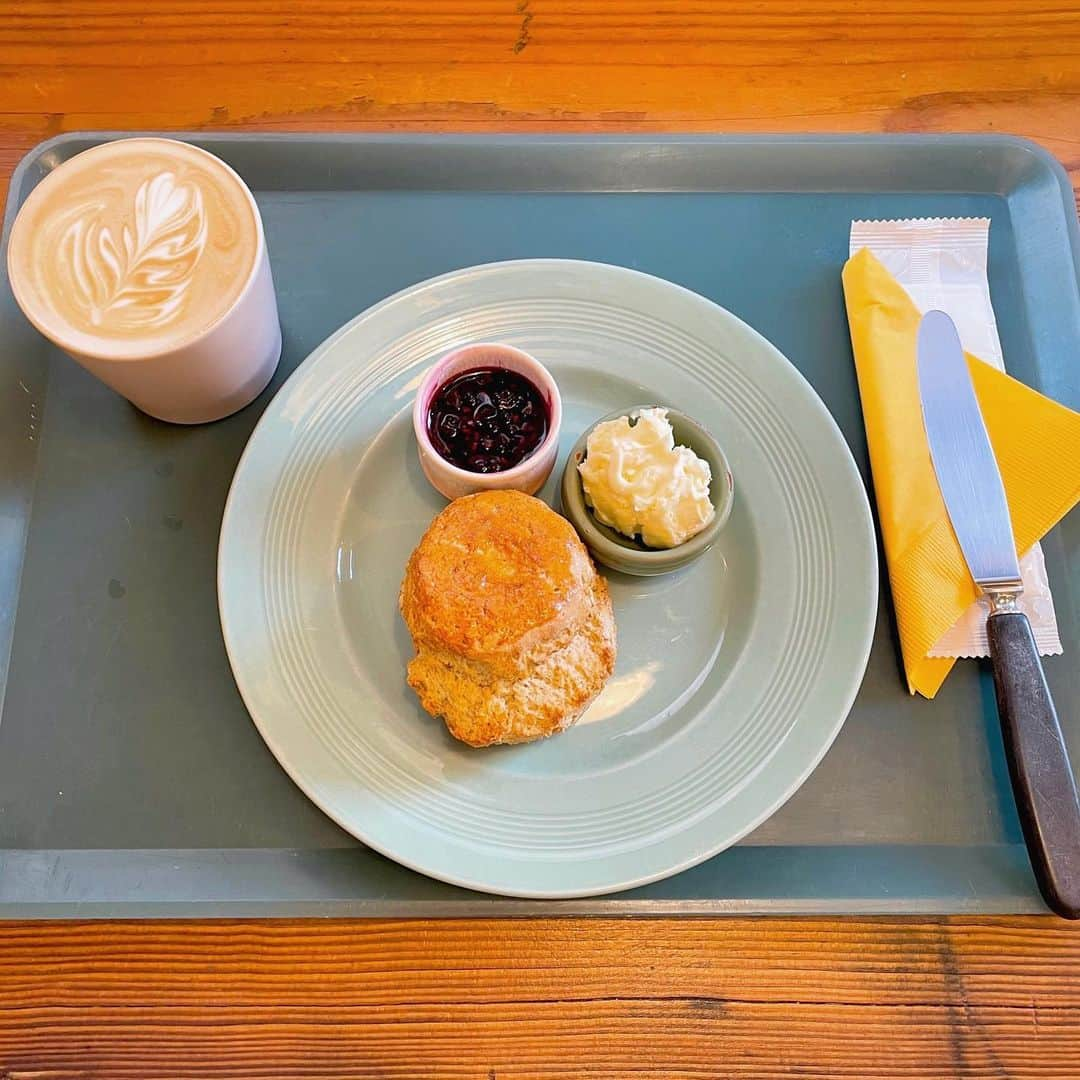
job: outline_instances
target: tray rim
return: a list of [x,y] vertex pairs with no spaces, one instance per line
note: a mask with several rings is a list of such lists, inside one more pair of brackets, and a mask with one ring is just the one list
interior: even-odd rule
[[[725,857],[735,862],[732,878],[765,873],[780,881],[800,873],[798,859],[827,860],[838,874],[871,886],[858,896],[769,895],[765,889],[717,898],[650,898],[649,886],[626,893],[579,898],[541,899],[510,897],[462,890],[450,897],[398,899],[381,894],[342,896],[339,881],[345,863],[357,859],[385,864],[383,857],[367,848],[286,849],[247,848],[183,849],[121,849],[113,861],[107,888],[94,861],[102,852],[92,850],[0,850],[0,862],[10,865],[7,881],[0,877],[0,919],[346,917],[385,918],[685,916],[811,916],[1047,914],[1032,883],[1025,846],[1002,844],[958,848],[930,845],[837,846],[819,849],[803,847],[732,847]],[[895,891],[907,872],[924,868],[929,860],[938,871],[935,887],[897,901]],[[238,866],[251,892],[240,899],[230,893]],[[190,894],[180,898],[164,894],[179,875]],[[288,895],[257,895],[268,879]],[[893,875],[867,876],[867,862],[879,870],[886,860]],[[793,854],[795,868],[783,864],[778,849]],[[432,887],[445,884],[424,878]]]
[[78,128],[47,137],[30,147],[20,158],[11,172],[11,188],[43,154],[72,142],[89,141],[102,142],[125,138],[151,136],[197,142],[241,143],[253,140],[311,143],[357,142],[381,144],[455,144],[463,146],[490,144],[558,145],[622,144],[721,145],[725,146],[790,145],[886,146],[900,144],[928,147],[943,146],[1022,149],[1052,171],[1068,191],[1073,190],[1065,168],[1057,157],[1030,136],[999,132],[883,133],[789,132],[730,133],[716,132],[641,132],[565,133],[360,131],[356,130],[335,131],[236,129],[92,129]]
[[[827,901],[780,898],[658,900],[621,896],[574,901],[530,901],[465,894],[461,899],[421,901],[313,898],[282,902],[256,896],[224,904],[209,897],[176,903],[151,899],[76,899],[59,887],[31,896],[9,875],[0,874],[0,918],[53,918],[129,916],[174,917],[184,914],[201,917],[292,916],[307,914],[424,917],[476,915],[733,914],[879,914],[1035,912],[1044,911],[1030,887],[960,900],[954,896],[916,900],[876,899]],[[792,147],[813,146],[944,148],[1023,151],[1040,174],[1054,179],[1064,213],[1065,241],[1080,279],[1080,233],[1073,187],[1061,162],[1049,151],[1027,137],[1005,134],[857,134],[811,133],[789,134],[653,133],[557,134],[364,132],[356,131],[327,132],[234,130],[143,131],[109,129],[72,131],[49,137],[28,149],[11,173],[3,223],[3,249],[30,173],[48,152],[81,142],[93,143],[148,133],[224,147],[256,141],[266,143],[476,147],[628,145]],[[57,869],[65,860],[141,854],[133,849],[102,849],[95,851],[0,849],[0,869],[31,859],[51,860]],[[15,599],[8,627],[0,627],[0,707],[7,682],[6,671],[17,613],[26,531],[26,520],[20,523],[24,543],[16,555]],[[157,848],[143,854],[193,868],[209,853],[229,854],[229,849],[212,848],[186,852]],[[245,848],[234,851],[292,858],[298,854],[318,857],[324,852]],[[1026,860],[1022,845],[994,845],[1006,861]],[[925,189],[952,192],[963,190],[1007,196],[1020,184],[1000,190],[987,187]],[[32,505],[34,477],[30,476],[28,505]],[[730,850],[769,851],[765,847]],[[971,846],[948,850],[971,851]]]
[[[99,143],[134,137],[164,137],[201,144],[231,146],[256,141],[311,145],[349,143],[394,147],[431,146],[510,148],[517,146],[631,146],[640,145],[765,148],[770,147],[828,146],[850,148],[886,148],[901,145],[917,149],[956,149],[1013,150],[1028,155],[1036,167],[1052,176],[1061,194],[1074,262],[1080,277],[1080,228],[1075,191],[1063,163],[1050,151],[1030,137],[1006,133],[753,133],[739,134],[679,132],[559,133],[324,131],[282,131],[199,129],[169,130],[141,129],[78,129],[53,135],[34,144],[20,157],[10,175],[1,233],[5,247],[12,220],[22,202],[18,194],[28,174],[46,154],[77,142]],[[955,192],[957,188],[929,188],[925,190]],[[1006,194],[998,190],[986,194]]]

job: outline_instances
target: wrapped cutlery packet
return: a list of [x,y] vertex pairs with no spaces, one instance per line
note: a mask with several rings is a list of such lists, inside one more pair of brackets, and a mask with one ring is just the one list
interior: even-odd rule
[[[956,325],[965,350],[1004,372],[1003,356],[990,296],[987,272],[989,218],[925,218],[853,222],[850,230],[849,255],[867,247],[909,295],[921,313],[936,309],[948,313]],[[1024,583],[1021,606],[1028,617],[1041,655],[1056,655],[1062,652],[1055,611],[1040,543],[1036,543],[1021,557],[1021,571]],[[989,656],[986,628],[989,604],[981,595],[928,651],[930,657],[972,658]]]
[[1062,651],[1039,539],[1080,501],[1080,415],[1006,375],[986,275],[989,221],[985,219],[918,219],[852,222],[850,255],[842,276],[881,529],[909,690],[934,697],[957,658],[987,655],[986,611],[957,544],[929,457],[915,367],[915,340],[922,314],[933,308],[949,313],[959,330],[975,389],[1005,487],[1024,578],[1023,604],[1043,655]]

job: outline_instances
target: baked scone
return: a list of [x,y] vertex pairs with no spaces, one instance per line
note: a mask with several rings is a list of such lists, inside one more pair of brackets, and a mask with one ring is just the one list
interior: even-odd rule
[[400,596],[401,610],[418,652],[408,668],[408,681],[429,713],[443,718],[452,735],[473,746],[530,741],[563,730],[575,720],[599,692],[613,671],[615,656],[615,625],[608,588],[571,525],[536,498],[512,491],[494,491],[465,497],[452,502],[433,522],[409,560]]

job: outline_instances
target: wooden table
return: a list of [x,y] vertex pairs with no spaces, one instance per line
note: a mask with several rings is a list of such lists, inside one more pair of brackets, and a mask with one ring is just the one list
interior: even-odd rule
[[[1080,932],[1050,917],[1039,919],[333,922],[9,924],[0,927],[0,1080],[87,1078],[339,1077],[884,1077],[1080,1077]],[[22,152],[45,136],[78,128],[360,130],[1005,131],[1035,137],[1060,157],[1080,184],[1080,8],[1068,0],[745,0],[280,0],[7,0],[0,8],[0,167],[5,178]]]

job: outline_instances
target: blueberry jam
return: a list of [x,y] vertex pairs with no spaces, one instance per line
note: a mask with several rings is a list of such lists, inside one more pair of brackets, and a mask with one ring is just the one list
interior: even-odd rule
[[527,377],[508,369],[485,367],[460,372],[438,388],[428,407],[427,430],[433,446],[445,460],[462,469],[477,473],[495,473],[513,468],[535,451],[545,438],[548,428],[547,408],[539,390]]

